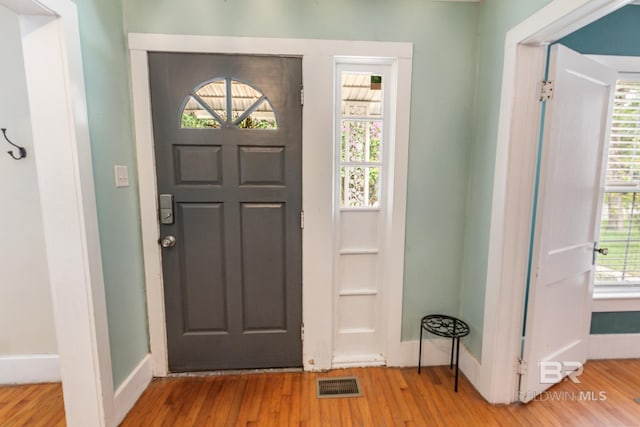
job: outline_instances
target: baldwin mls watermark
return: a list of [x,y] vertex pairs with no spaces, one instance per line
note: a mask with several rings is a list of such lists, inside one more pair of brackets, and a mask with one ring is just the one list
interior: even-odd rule
[[[545,361],[539,363],[539,380],[540,384],[555,384],[563,381],[570,381],[576,384],[580,384],[579,376],[583,373],[584,369],[582,362],[572,361],[566,361],[562,362],[556,361]],[[538,401],[559,401],[563,400],[578,401],[605,401],[607,398],[606,391],[592,391],[582,390],[580,391],[553,391],[531,392],[520,392],[520,399],[527,401],[531,400]]]
[[540,392],[520,392],[520,400],[531,401],[592,401],[594,402],[607,400],[606,391],[544,391]]

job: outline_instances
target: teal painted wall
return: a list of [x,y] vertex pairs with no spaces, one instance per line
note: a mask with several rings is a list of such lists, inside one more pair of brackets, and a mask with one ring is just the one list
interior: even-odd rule
[[633,312],[598,312],[592,313],[592,317],[590,334],[615,334],[636,333],[640,333],[640,311],[635,311]]
[[[605,17],[565,37],[557,42],[584,54],[612,55],[621,56],[640,56],[640,6],[632,5],[620,9]],[[640,312],[609,312],[605,313],[592,313],[591,334],[635,333],[640,332]]]
[[[144,288],[144,278],[140,232],[136,166],[132,128],[132,114],[130,105],[128,65],[121,1],[75,0],[78,8],[91,142],[105,285],[114,384],[116,389],[149,351]],[[114,188],[114,164],[129,166],[130,187]]]
[[481,356],[485,296],[493,184],[504,50],[506,32],[551,1],[549,0],[485,0],[481,9],[479,19],[478,85],[474,113],[473,141],[470,150],[470,168],[465,220],[465,236],[460,299],[460,314],[470,325],[472,331],[465,343],[474,355]]
[[411,116],[403,320],[403,339],[417,339],[419,334],[418,321],[423,314],[435,312],[457,314],[459,310],[461,256],[463,248],[469,158],[475,89],[477,16],[480,4],[450,3],[415,0],[384,1],[380,0],[273,0],[265,3],[252,0],[209,0],[191,4],[176,0],[129,0],[124,3],[125,28],[127,32],[298,38],[391,41],[414,42]]
[[622,8],[599,20],[565,37],[557,42],[581,53],[588,54],[625,56],[640,56],[640,5],[631,5]]

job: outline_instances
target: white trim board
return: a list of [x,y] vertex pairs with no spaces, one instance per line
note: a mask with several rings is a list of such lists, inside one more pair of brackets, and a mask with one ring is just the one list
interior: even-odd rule
[[640,358],[640,334],[591,334],[589,338],[588,359],[615,359],[636,358]]
[[592,59],[605,65],[621,73],[640,73],[640,57],[621,56],[601,55],[586,55],[587,57]]
[[592,312],[617,312],[640,311],[640,298],[638,297],[629,298],[612,296],[612,297],[601,298],[593,299]]
[[55,354],[29,354],[27,355],[13,355],[0,357],[0,384],[4,385],[13,384],[44,383],[61,381],[60,366],[59,356]]
[[333,191],[333,127],[324,125],[333,122],[334,65],[337,57],[359,57],[365,60],[382,60],[395,65],[398,77],[398,92],[395,137],[396,150],[391,169],[394,173],[393,194],[388,209],[389,234],[384,251],[395,256],[386,258],[384,281],[389,284],[387,320],[387,363],[393,363],[397,346],[401,343],[401,327],[404,245],[410,105],[412,43],[289,39],[147,34],[129,34],[136,143],[149,326],[154,375],[163,376],[168,374],[161,254],[158,244],[159,226],[156,213],[157,197],[147,55],[149,51],[283,55],[301,56],[305,89],[303,116],[303,209],[305,213],[305,227],[303,231],[303,319],[305,330],[302,362],[306,370],[323,370],[332,368],[333,334],[333,321],[327,321],[327,313],[333,313],[333,287],[326,284],[333,283],[334,244]]
[[66,417],[69,426],[113,426],[113,385],[103,279],[89,135],[85,89],[77,10],[75,4],[69,0],[36,0],[28,1],[0,0],[0,4],[9,8],[19,15],[35,156],[42,211],[44,233],[62,382]]
[[547,45],[627,4],[631,0],[558,0],[552,2],[507,33],[505,47],[491,215],[489,249],[487,269],[482,356],[483,361],[479,375],[478,390],[490,403],[508,403],[517,400],[517,377],[515,368],[519,354],[523,316],[523,306],[529,251],[529,232],[531,221],[537,145],[539,130],[540,107],[537,99],[539,83],[543,76]]
[[13,11],[18,14],[23,15],[52,15],[54,14],[41,3],[46,3],[46,1],[40,2],[35,1],[13,0],[2,0],[0,3],[3,6]]
[[147,354],[134,369],[131,373],[122,383],[115,392],[114,401],[116,426],[121,423],[140,397],[150,383],[153,377],[152,370],[152,362],[151,355]]
[[412,43],[397,42],[353,41],[308,39],[265,38],[245,37],[208,36],[162,34],[130,33],[128,37],[129,49],[133,51],[148,51],[203,53],[225,53],[248,54],[281,55],[294,55],[341,56],[379,58],[396,58],[411,59],[413,50]]
[[337,357],[332,358],[332,369],[352,368],[361,367],[386,366],[386,360],[379,354],[369,354],[367,355],[360,355],[352,357],[345,356]]

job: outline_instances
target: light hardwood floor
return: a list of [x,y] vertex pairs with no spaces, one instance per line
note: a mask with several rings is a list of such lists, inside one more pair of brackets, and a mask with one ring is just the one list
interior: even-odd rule
[[[634,400],[640,397],[640,359],[629,360],[589,361],[578,385],[566,380],[528,405],[488,405],[465,378],[461,376],[459,393],[453,393],[453,372],[446,367],[427,367],[419,377],[416,369],[374,368],[337,370],[327,373],[273,373],[161,379],[154,380],[122,424],[128,426],[423,426],[640,426],[640,404]],[[57,384],[36,386],[0,387],[0,426],[64,426],[61,390]],[[364,395],[360,398],[317,399],[315,395],[316,377],[359,376]]]
[[0,386],[0,426],[4,427],[15,426],[35,426],[50,427],[66,426],[65,420],[61,385],[59,383],[49,384],[26,385],[20,386]]

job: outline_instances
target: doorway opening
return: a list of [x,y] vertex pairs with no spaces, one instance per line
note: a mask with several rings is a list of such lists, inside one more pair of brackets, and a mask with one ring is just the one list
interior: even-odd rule
[[19,14],[31,126],[42,213],[42,217],[62,382],[67,423],[71,425],[114,424],[121,408],[116,408],[113,385],[99,239],[86,106],[85,89],[76,4],[66,0],[48,0],[20,1],[0,0],[0,4]]
[[553,2],[507,33],[494,183],[488,263],[483,348],[483,360],[489,360],[483,367],[479,384],[480,391],[491,402],[506,403],[518,400],[518,379],[515,370],[505,370],[501,367],[516,365],[521,344],[524,285],[526,281],[537,145],[540,126],[539,117],[540,80],[544,73],[547,46],[574,31],[616,10],[631,1],[612,1],[598,2],[583,1],[568,9]]

